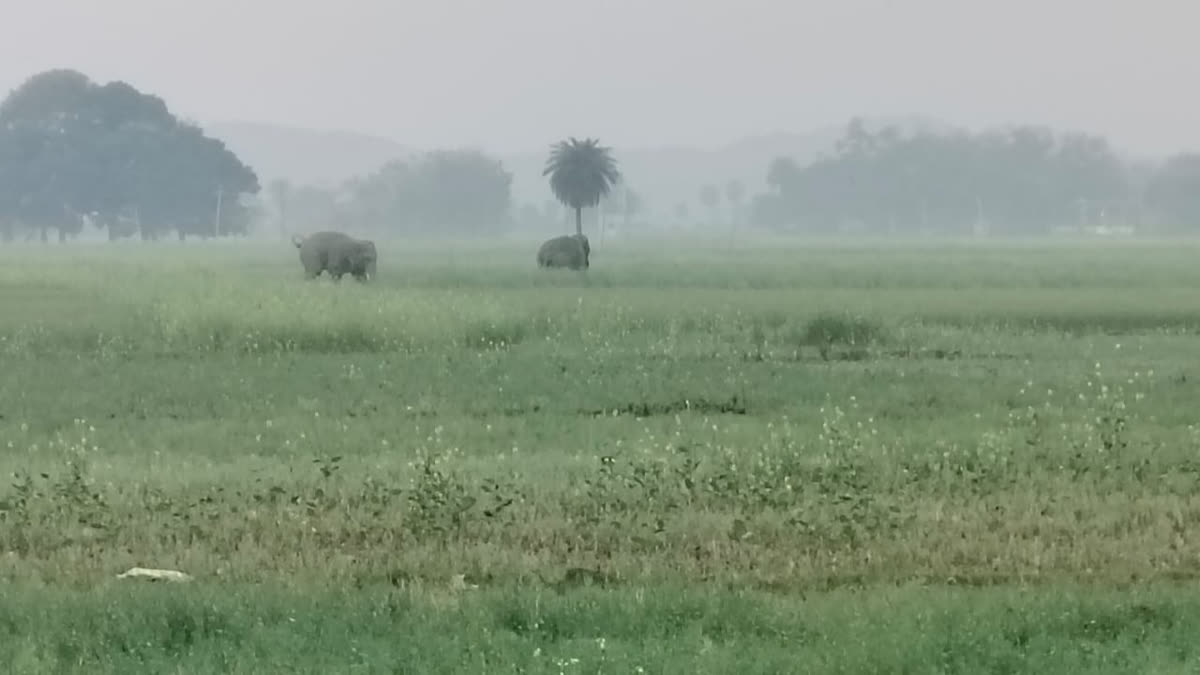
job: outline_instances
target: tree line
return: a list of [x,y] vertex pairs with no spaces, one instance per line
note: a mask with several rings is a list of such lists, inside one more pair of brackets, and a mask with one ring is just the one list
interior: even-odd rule
[[477,235],[502,232],[513,225],[510,206],[512,174],[500,162],[477,150],[436,150],[408,160],[394,160],[365,176],[352,178],[334,189],[308,185],[296,186],[285,180],[275,180],[267,187],[282,231],[310,231],[337,226],[367,233],[406,235],[438,231]]
[[1074,132],[1056,133],[1047,128],[1026,125],[977,133],[900,132],[894,125],[870,132],[860,120],[852,120],[832,151],[803,166],[789,157],[775,158],[766,171],[767,191],[755,197],[750,208],[753,224],[781,231],[820,233],[852,231],[887,232],[1042,234],[1061,228],[1118,226],[1161,231],[1200,230],[1200,154],[1179,154],[1156,166],[1143,166],[1121,158],[1103,137]]
[[[518,226],[538,229],[583,228],[587,209],[589,230],[603,223],[630,219],[645,208],[645,197],[626,184],[594,141],[569,142],[572,160],[550,170],[566,146],[554,146],[547,168],[551,195],[570,210],[568,218],[553,201],[513,208],[511,190],[513,174],[497,160],[477,150],[439,150],[392,162],[331,188],[273,181],[261,196],[258,175],[219,140],[207,137],[199,126],[173,116],[163,100],[120,81],[98,84],[75,70],[59,69],[33,75],[0,102],[0,239],[74,237],[89,223],[116,239],[134,235],[150,240],[174,232],[181,238],[240,235],[256,225],[270,227],[262,208],[270,202],[281,234],[339,228],[400,235],[437,231],[461,234],[495,234]],[[1063,227],[1116,225],[1163,231],[1200,231],[1200,154],[1179,154],[1151,167],[1122,159],[1103,137],[1026,125],[982,132],[902,132],[894,126],[872,131],[853,119],[831,151],[804,165],[789,157],[777,157],[766,169],[766,191],[751,198],[740,181],[700,186],[700,204],[717,220],[721,200],[728,204],[733,225],[745,222],[783,232],[892,232],[1037,234]],[[597,183],[583,191],[591,196],[570,206],[567,191],[589,181]],[[686,205],[679,204],[675,216],[686,220]],[[575,166],[592,167],[574,179]]]
[[513,176],[498,161],[474,150],[438,150],[410,160],[396,160],[330,190],[315,186],[294,187],[285,181],[273,181],[262,196],[257,174],[219,140],[206,136],[200,127],[174,116],[163,100],[120,81],[98,84],[76,70],[54,69],[33,75],[0,101],[0,240],[48,238],[53,231],[61,242],[79,235],[89,223],[113,239],[134,236],[152,240],[174,232],[179,238],[242,235],[264,220],[264,206],[271,200],[283,227],[292,231],[345,228],[399,234],[436,230],[470,234],[496,233],[512,225],[510,186]]

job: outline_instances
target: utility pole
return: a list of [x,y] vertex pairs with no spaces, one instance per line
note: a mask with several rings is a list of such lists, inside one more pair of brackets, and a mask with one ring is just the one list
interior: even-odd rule
[[214,220],[214,238],[219,238],[220,234],[220,228],[223,194],[223,187],[219,186],[217,190],[217,195],[216,210]]

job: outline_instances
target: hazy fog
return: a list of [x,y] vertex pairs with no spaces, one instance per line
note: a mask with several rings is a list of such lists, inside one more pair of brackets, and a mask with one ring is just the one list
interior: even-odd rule
[[1200,9],[1182,0],[1148,0],[1142,3],[1069,0],[970,2],[955,0],[866,1],[744,0],[613,0],[586,2],[555,0],[373,0],[333,1],[233,0],[49,0],[27,4],[8,0],[0,28],[0,86],[5,92],[33,73],[52,67],[73,67],[98,80],[122,79],[165,98],[176,113],[204,123],[243,120],[375,133],[420,147],[474,145],[498,152],[538,150],[566,134],[598,135],[610,146],[717,145],[750,134],[842,124],[851,115],[927,114],[955,124],[1043,123],[1105,134],[1122,149],[1159,153],[1200,146],[1200,96],[1194,88],[1200,67],[1193,31]]

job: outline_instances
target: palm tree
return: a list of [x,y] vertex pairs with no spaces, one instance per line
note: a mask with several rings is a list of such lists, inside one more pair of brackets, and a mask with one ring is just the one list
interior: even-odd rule
[[556,198],[565,205],[575,210],[576,234],[582,236],[582,208],[598,206],[600,201],[621,178],[610,148],[599,146],[599,140],[590,138],[580,141],[573,137],[553,145],[542,176],[549,175],[551,188]]

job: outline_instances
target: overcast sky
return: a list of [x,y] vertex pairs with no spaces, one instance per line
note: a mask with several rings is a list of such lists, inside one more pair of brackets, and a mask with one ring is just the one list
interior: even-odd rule
[[1030,121],[1108,134],[1119,147],[1148,153],[1200,147],[1200,4],[1183,0],[595,0],[33,0],[0,0],[0,88],[6,92],[34,72],[53,67],[73,67],[102,82],[117,78],[164,97],[175,113],[200,121],[255,121],[383,134],[417,147],[476,145],[493,151],[537,150],[565,135],[594,135],[617,147],[687,144],[716,146],[747,135],[842,124],[852,115],[925,114],[969,127]]

